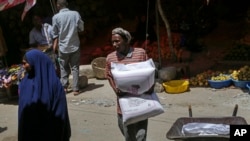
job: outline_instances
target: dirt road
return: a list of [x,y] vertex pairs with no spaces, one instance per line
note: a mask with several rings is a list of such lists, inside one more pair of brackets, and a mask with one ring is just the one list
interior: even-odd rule
[[[190,88],[191,91],[180,94],[168,94],[164,92],[158,94],[160,100],[165,110],[165,113],[149,119],[148,136],[148,141],[171,141],[166,138],[166,133],[177,119],[181,117],[189,117],[188,109],[188,105],[192,106],[193,117],[215,117],[232,116],[233,111],[235,104],[240,105],[236,116],[242,116],[250,124],[250,116],[249,112],[250,106],[250,96],[247,91],[240,90],[233,87],[219,90],[215,90],[210,88]],[[89,79],[89,83],[88,87],[84,89],[84,92],[77,96],[70,94],[67,95],[69,111],[72,129],[72,134],[71,141],[122,141],[124,140],[117,126],[116,109],[116,103],[114,94],[109,85],[107,80],[103,80]],[[18,100],[14,100],[7,103],[0,103],[0,141],[16,141],[17,129],[17,111],[18,107],[16,101]]]

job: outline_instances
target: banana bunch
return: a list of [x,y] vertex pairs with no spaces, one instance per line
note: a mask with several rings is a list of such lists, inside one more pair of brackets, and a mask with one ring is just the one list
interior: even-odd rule
[[232,79],[237,80],[239,80],[238,76],[239,76],[240,71],[238,70],[234,70],[231,74]]
[[212,75],[211,80],[216,81],[223,81],[231,79],[230,78],[230,76],[229,75],[221,74],[217,75],[219,76],[213,76]]
[[21,68],[21,66],[17,65],[13,65],[9,68],[8,72],[10,73],[14,73],[20,70]]

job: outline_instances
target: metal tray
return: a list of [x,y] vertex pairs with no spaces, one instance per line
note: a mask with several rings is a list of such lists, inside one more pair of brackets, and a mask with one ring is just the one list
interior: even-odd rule
[[244,118],[240,117],[200,117],[196,118],[190,117],[181,117],[183,118],[178,118],[170,129],[167,133],[167,138],[172,140],[185,141],[229,141],[229,135],[209,135],[205,136],[205,135],[200,136],[196,135],[186,135],[182,134],[182,128],[185,124],[194,122],[205,123],[224,124],[229,124],[227,125],[233,124],[242,125],[247,124],[246,120]]
[[188,123],[198,122],[199,123],[208,123],[219,124],[238,125],[246,125],[247,123],[245,119],[243,117],[237,116],[236,115],[238,107],[238,105],[236,105],[233,113],[233,116],[219,117],[192,117],[191,108],[190,106],[189,109],[189,116],[191,117],[182,117],[177,119],[167,133],[166,136],[168,139],[178,141],[229,141],[230,135],[201,135],[203,136],[195,135],[184,135],[182,132],[182,126]]

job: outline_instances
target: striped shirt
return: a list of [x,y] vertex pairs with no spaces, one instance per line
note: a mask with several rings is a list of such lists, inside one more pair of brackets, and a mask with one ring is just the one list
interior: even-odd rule
[[[112,76],[111,69],[111,62],[118,63],[126,64],[140,62],[148,60],[148,57],[145,50],[141,48],[136,48],[130,47],[130,49],[127,55],[125,56],[121,54],[120,54],[116,51],[113,52],[109,54],[108,55],[106,58],[106,77],[109,81],[110,85],[116,93],[116,86],[114,80]],[[121,111],[119,102],[118,98],[119,98],[117,95],[117,111],[120,115],[121,113]]]

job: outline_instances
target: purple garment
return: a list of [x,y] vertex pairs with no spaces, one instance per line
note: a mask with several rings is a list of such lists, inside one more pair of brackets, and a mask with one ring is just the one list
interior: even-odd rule
[[54,65],[47,55],[37,49],[33,49],[28,51],[25,55],[27,61],[33,69],[33,73],[27,73],[20,83],[19,87],[20,93],[19,98],[18,121],[18,141],[69,141],[71,134],[70,124],[69,119],[66,96],[64,90],[58,77],[56,74],[56,71]]

